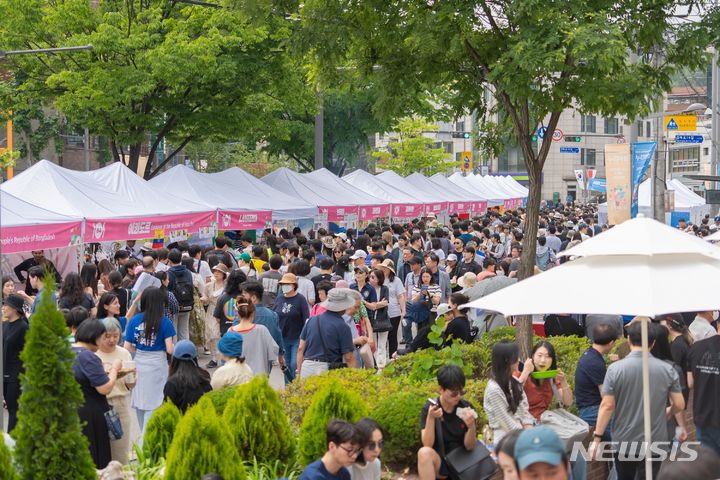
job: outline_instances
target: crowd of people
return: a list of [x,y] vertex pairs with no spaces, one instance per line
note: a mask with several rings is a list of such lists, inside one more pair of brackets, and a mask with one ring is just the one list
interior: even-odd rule
[[[97,469],[104,468],[111,459],[127,463],[130,444],[127,434],[111,441],[105,413],[115,411],[125,433],[130,431],[133,411],[140,429],[140,443],[149,417],[167,398],[184,411],[208,391],[248,382],[255,375],[270,375],[273,368],[280,368],[287,383],[338,368],[364,368],[381,372],[395,357],[424,348],[439,348],[428,340],[435,319],[443,317],[442,346],[473,341],[478,334],[475,311],[462,307],[482,294],[489,281],[507,285],[517,280],[525,228],[523,209],[503,212],[495,209],[473,220],[453,216],[442,226],[433,215],[403,224],[370,224],[363,229],[331,233],[323,228],[309,232],[267,229],[257,238],[249,233],[216,239],[210,248],[181,241],[162,249],[129,240],[108,259],[89,254],[79,271],[62,276],[40,250],[15,268],[16,279],[3,277],[4,390],[11,432],[16,423],[22,364],[20,357],[30,316],[36,311],[48,271],[60,284],[54,299],[65,316],[76,358],[73,371],[86,399],[79,412]],[[568,460],[566,444],[593,431],[595,440],[641,440],[639,326],[617,316],[554,314],[543,318],[546,335],[586,335],[593,343],[577,365],[573,391],[549,341],[536,344],[529,358],[520,360],[518,346],[512,342],[496,343],[483,404],[491,433],[485,443],[496,451],[506,478],[511,478],[508,455],[519,478],[535,478],[522,472],[542,468],[529,460],[544,458],[558,476],[541,477],[585,479],[585,462]],[[717,312],[668,315],[651,326],[654,438],[683,441],[688,437],[685,411],[690,389],[707,399],[720,393],[717,371],[720,342],[717,330]],[[477,444],[474,407],[462,399],[465,378],[460,370],[447,366],[438,373],[439,398],[429,400],[421,414],[420,428],[423,447],[417,454],[421,480],[455,475],[445,459],[456,448],[473,451]],[[369,418],[356,425],[336,420],[327,427],[328,452],[300,478],[346,478],[348,466],[354,478],[378,478],[382,428]],[[540,214],[535,272],[546,270],[566,260],[556,255],[609,228],[598,224],[594,207],[566,205],[546,207]],[[720,453],[720,408],[695,401],[695,419],[699,441]],[[619,479],[632,478],[643,462],[617,460],[615,469]],[[629,353],[621,359],[608,353],[623,335],[629,339]],[[579,417],[561,409],[575,404]],[[524,458],[537,446],[537,455]],[[689,230],[701,235],[705,227]],[[440,436],[434,425],[442,423]]]

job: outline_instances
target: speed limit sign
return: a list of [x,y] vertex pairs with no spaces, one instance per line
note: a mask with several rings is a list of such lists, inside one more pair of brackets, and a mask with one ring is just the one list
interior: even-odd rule
[[557,129],[553,131],[552,140],[556,142],[557,142],[561,141],[564,136],[564,135],[562,131],[563,130]]

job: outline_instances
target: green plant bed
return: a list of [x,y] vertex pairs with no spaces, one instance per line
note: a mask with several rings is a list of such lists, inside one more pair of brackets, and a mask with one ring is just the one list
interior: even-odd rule
[[235,386],[226,387],[219,390],[213,390],[203,395],[203,398],[207,398],[212,402],[218,416],[222,416],[229,400],[234,397],[238,389],[245,387],[245,385],[237,385]]

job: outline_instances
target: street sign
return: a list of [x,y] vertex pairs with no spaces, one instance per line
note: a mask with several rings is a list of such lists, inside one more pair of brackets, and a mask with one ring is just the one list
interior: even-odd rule
[[680,115],[665,116],[664,121],[665,129],[675,131],[693,131],[697,130],[697,116],[693,113],[688,115]]
[[557,129],[553,132],[552,140],[558,142],[562,139],[564,135],[562,131],[563,130]]
[[538,128],[537,134],[540,139],[544,139],[545,134],[547,129],[546,127],[542,127]]
[[483,176],[487,176],[489,173],[489,167],[486,165],[482,166],[481,167],[481,175]]
[[703,143],[704,139],[705,138],[701,135],[676,135],[674,140],[678,143]]
[[572,153],[579,154],[580,152],[580,148],[576,147],[560,147],[560,153]]
[[461,153],[461,170],[466,171],[472,171],[473,167],[472,160],[472,152],[470,151],[464,151],[462,152]]

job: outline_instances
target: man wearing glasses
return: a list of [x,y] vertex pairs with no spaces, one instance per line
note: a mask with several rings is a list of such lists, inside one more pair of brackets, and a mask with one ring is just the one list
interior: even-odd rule
[[327,425],[326,436],[328,448],[322,458],[309,464],[301,474],[298,480],[350,480],[351,476],[348,469],[356,460],[363,447],[364,441],[363,435],[353,424],[343,420],[333,420]]

